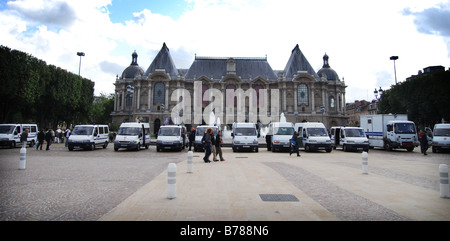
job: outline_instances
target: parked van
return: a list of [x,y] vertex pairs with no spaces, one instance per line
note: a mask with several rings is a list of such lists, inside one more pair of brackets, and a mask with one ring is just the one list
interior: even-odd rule
[[70,152],[76,147],[93,150],[98,146],[102,146],[103,148],[107,147],[109,139],[109,129],[107,125],[76,125],[73,130],[68,140],[68,148]]
[[252,123],[234,123],[233,125],[232,134],[231,134],[233,138],[232,145],[233,152],[235,152],[241,150],[252,150],[256,152],[258,152],[258,139],[259,135],[256,128],[256,124]]
[[167,150],[168,149],[175,149],[180,151],[186,147],[186,141],[185,132],[184,134],[185,129],[183,126],[175,125],[169,125],[165,126],[161,126],[158,132],[157,142],[156,144],[157,150],[158,152],[162,150],[163,149]]
[[294,127],[293,123],[289,122],[273,122],[268,125],[268,132],[266,136],[267,151],[268,150],[273,152],[276,150],[290,150],[290,141],[293,135],[294,131]]
[[10,148],[14,148],[17,146],[22,146],[22,143],[20,142],[20,138],[25,129],[28,129],[28,134],[27,143],[30,147],[34,146],[37,140],[37,138],[38,128],[36,124],[0,124],[0,146],[9,146]]
[[214,129],[213,130],[215,136],[218,132],[220,127],[216,126],[208,126],[198,125],[196,129],[196,134],[194,144],[194,151],[204,151],[204,148],[202,143],[201,142],[202,139],[204,134],[208,128]]
[[450,150],[450,124],[436,124],[434,127],[433,131],[432,150],[433,153],[443,150]]
[[368,139],[365,134],[363,128],[355,127],[345,127],[339,126],[337,127],[332,127],[330,131],[331,138],[331,142],[334,149],[341,146],[343,151],[348,151],[352,150],[369,152],[369,143]]
[[119,128],[114,143],[114,151],[118,151],[120,149],[118,148],[134,149],[138,151],[143,147],[148,148],[150,144],[150,133],[149,127],[150,129],[149,123],[129,122],[131,123],[122,123]]
[[321,150],[325,150],[327,152],[332,152],[331,140],[327,131],[323,123],[316,123],[307,122],[303,123],[295,123],[295,130],[299,132],[299,136],[303,137],[303,146],[305,151]]

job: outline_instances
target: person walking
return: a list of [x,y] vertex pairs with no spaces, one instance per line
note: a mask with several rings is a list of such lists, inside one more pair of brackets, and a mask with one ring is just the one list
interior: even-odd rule
[[37,138],[38,142],[36,146],[36,150],[38,150],[39,146],[41,151],[42,149],[42,148],[45,138],[45,133],[44,129],[40,129],[42,130],[37,134]]
[[204,143],[205,155],[203,159],[205,162],[206,163],[210,163],[209,157],[211,154],[211,149],[212,145],[211,136],[212,129],[210,128],[208,128],[203,137],[204,141]]
[[68,147],[68,141],[71,134],[71,132],[69,128],[67,128],[64,133],[65,135],[65,147]]
[[53,137],[51,129],[48,129],[46,134],[45,135],[45,140],[47,143],[46,147],[46,151],[48,151],[51,144],[53,140]]
[[421,153],[424,153],[422,154],[427,155],[426,150],[427,152],[428,146],[428,140],[426,132],[425,132],[421,130],[420,129],[418,136],[419,141],[420,143],[421,149]]
[[[215,147],[217,156],[221,157],[220,158],[220,161],[225,161],[224,157],[223,159],[223,154],[221,148],[222,143],[223,145],[222,132],[223,131],[219,130],[216,136],[215,141]],[[214,158],[215,160],[215,157]]]
[[20,141],[22,145],[22,146],[26,148],[27,143],[28,139],[28,129],[24,129],[20,137]]
[[297,131],[295,131],[291,139],[291,146],[290,155],[295,152],[297,153],[297,156],[302,156],[299,153],[299,149],[302,145],[302,138],[300,137],[299,136]]
[[219,161],[216,158],[216,140],[215,136],[214,129],[211,129],[211,149],[213,156],[213,160],[214,162]]
[[196,132],[194,127],[191,127],[191,129],[188,137],[189,143],[189,150],[187,151],[191,151],[192,146],[194,143],[195,142],[195,138]]

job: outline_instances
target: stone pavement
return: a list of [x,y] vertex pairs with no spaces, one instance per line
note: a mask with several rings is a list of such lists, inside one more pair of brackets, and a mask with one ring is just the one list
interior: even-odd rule
[[175,199],[167,199],[167,169],[99,219],[103,221],[110,220],[212,221],[246,221],[341,220],[450,220],[450,199],[439,197],[439,177],[438,166],[442,163],[450,165],[449,154],[430,153],[426,158],[416,150],[412,153],[401,151],[386,152],[381,150],[370,150],[369,155],[369,174],[362,174],[361,165],[361,153],[355,152],[346,153],[336,149],[330,153],[320,152],[306,153],[302,151],[300,157],[286,153],[274,153],[261,149],[259,153],[233,153],[230,148],[224,148],[225,162],[216,162],[206,163],[202,161],[203,153],[194,152],[193,173],[187,173],[187,152],[185,160],[178,163],[176,176],[177,190]]

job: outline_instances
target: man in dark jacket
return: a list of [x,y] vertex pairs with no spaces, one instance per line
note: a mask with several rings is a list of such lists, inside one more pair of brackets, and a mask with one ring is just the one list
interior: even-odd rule
[[40,129],[42,130],[37,134],[37,138],[38,142],[36,146],[36,149],[37,151],[39,146],[41,151],[42,149],[42,148],[45,138],[45,134],[44,129]]
[[420,142],[421,150],[421,152],[425,155],[427,155],[426,150],[427,152],[428,146],[428,140],[426,132],[425,132],[421,130],[420,131],[418,135],[418,138]]
[[47,150],[49,150],[49,146],[50,146],[53,139],[53,138],[52,134],[51,129],[48,129],[46,134],[45,135],[45,141],[47,142],[46,149]]
[[23,147],[26,147],[28,138],[28,129],[24,129],[21,135],[20,140],[21,143]]
[[196,132],[194,127],[191,127],[191,131],[190,131],[188,139],[189,139],[189,150],[187,151],[191,151],[191,148],[195,141],[195,138]]
[[[297,131],[295,131],[291,139],[291,146],[290,155],[295,152],[297,153],[297,156],[302,156],[299,153],[299,149],[302,145],[302,141],[303,141],[301,137],[300,138]],[[295,145],[294,143],[295,141]]]

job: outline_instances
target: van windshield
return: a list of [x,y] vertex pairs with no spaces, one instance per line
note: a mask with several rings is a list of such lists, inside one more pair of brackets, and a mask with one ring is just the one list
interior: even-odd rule
[[435,129],[434,132],[434,136],[450,136],[450,129]]
[[214,134],[217,134],[218,130],[218,128],[217,127],[197,127],[196,132],[196,136],[203,136],[203,135],[206,131],[209,128],[213,129],[214,130]]
[[181,128],[160,128],[160,129],[158,133],[159,136],[180,136],[181,134]]
[[1,126],[0,127],[0,134],[9,134],[13,133],[15,126],[13,125],[3,125]]
[[274,135],[293,135],[294,131],[294,128],[292,127],[274,127]]
[[400,134],[415,134],[415,127],[413,123],[395,123],[394,127],[395,129],[395,133]]
[[257,135],[256,130],[255,128],[236,128],[235,131],[235,135],[238,136],[255,136]]
[[75,126],[74,130],[72,131],[72,135],[92,135],[94,128],[95,127],[83,126]]
[[136,136],[140,134],[141,130],[141,128],[137,127],[120,127],[118,131],[118,135],[123,135]]
[[325,128],[316,127],[318,128],[311,127],[313,128],[307,128],[307,131],[310,136],[328,136],[328,134]]
[[364,131],[361,129],[345,129],[345,136],[350,137],[364,137]]

